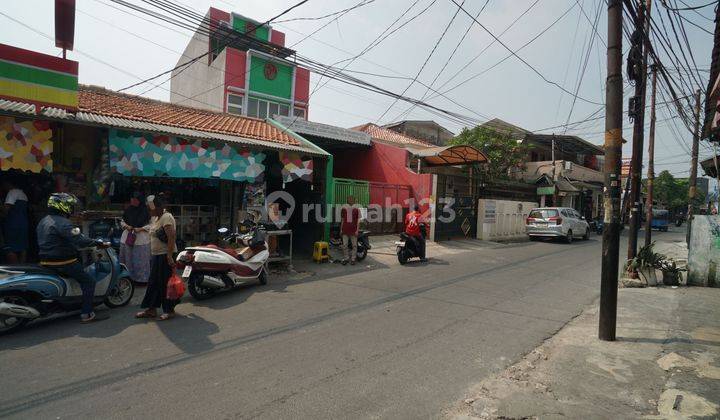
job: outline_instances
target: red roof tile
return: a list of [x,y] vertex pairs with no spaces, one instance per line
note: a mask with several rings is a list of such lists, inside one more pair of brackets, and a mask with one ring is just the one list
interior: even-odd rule
[[422,140],[402,134],[386,128],[384,128],[372,123],[367,123],[350,129],[354,130],[364,132],[370,135],[372,139],[383,142],[396,144],[400,146],[423,147],[428,147],[435,146]]
[[121,93],[93,86],[81,86],[79,88],[79,109],[83,112],[107,116],[184,128],[208,132],[219,133],[289,145],[301,145],[300,141],[272,125],[259,119],[209,111],[178,105],[138,96]]

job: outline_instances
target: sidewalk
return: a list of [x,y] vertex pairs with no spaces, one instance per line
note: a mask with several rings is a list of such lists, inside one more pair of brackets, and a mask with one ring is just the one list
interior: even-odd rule
[[670,288],[619,289],[617,342],[598,341],[598,304],[593,305],[520,361],[497,375],[484,380],[469,391],[466,398],[445,414],[452,419],[499,418],[508,419],[545,418],[720,418],[720,288]]

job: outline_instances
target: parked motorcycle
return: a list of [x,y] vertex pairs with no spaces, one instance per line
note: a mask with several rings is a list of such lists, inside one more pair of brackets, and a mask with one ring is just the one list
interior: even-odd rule
[[[254,282],[267,285],[268,277],[266,265],[270,255],[265,232],[263,228],[254,223],[247,233],[232,233],[228,235],[228,229],[223,227],[217,231],[222,235],[227,235],[222,241],[229,246],[208,245],[188,248],[179,253],[177,260],[178,266],[183,269],[182,278],[187,282],[190,295],[199,300],[210,298],[217,292],[224,290],[230,290]],[[233,245],[245,247],[236,249]]]
[[[63,278],[54,270],[38,265],[0,265],[0,334],[18,330],[32,320],[47,318],[53,315],[80,310],[82,301],[82,291],[79,283],[71,278]],[[134,295],[134,286],[127,268],[119,262],[115,251],[111,248],[101,249],[90,249],[90,262],[86,270],[97,282],[95,290],[95,305],[104,304],[112,309],[127,305]]]
[[[361,261],[365,259],[369,250],[372,248],[369,239],[369,231],[361,230],[358,233],[356,261]],[[330,239],[329,244],[334,248],[342,250],[342,237],[339,225],[337,226],[333,226],[330,233]],[[348,242],[348,249],[352,249],[352,244]]]
[[[411,238],[412,237],[403,231],[400,235],[400,241],[395,241],[396,248],[396,252],[398,260],[401,265],[405,265],[410,258],[420,258],[420,254],[415,244],[415,240]],[[426,224],[421,224],[420,226],[422,237],[426,238]]]

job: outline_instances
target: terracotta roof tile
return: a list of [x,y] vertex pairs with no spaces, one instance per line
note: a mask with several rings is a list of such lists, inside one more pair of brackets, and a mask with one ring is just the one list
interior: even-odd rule
[[80,85],[79,90],[79,105],[80,111],[94,114],[197,130],[224,134],[296,146],[301,145],[300,141],[263,120],[252,118],[208,111],[169,103],[138,96],[121,93],[93,86]]
[[370,135],[373,140],[389,143],[393,143],[402,146],[430,147],[435,146],[422,140],[402,134],[386,128],[384,128],[372,123],[367,123],[350,129],[354,130],[364,132]]

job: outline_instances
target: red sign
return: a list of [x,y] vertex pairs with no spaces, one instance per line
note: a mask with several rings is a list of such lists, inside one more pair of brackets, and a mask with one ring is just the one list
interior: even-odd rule
[[277,67],[273,64],[269,62],[265,64],[264,69],[264,74],[265,78],[269,80],[273,80],[276,78],[277,74]]

